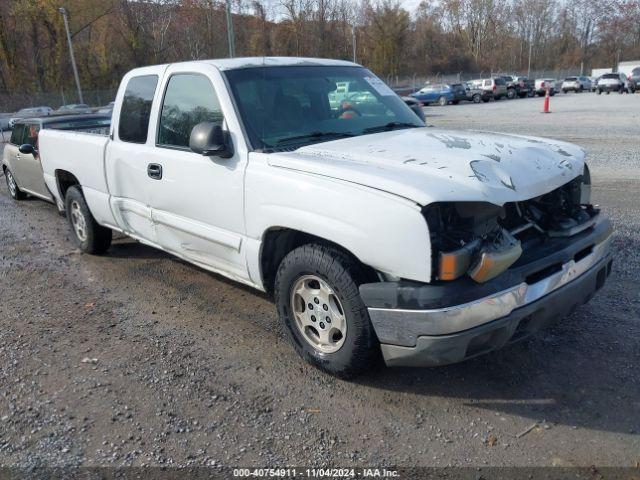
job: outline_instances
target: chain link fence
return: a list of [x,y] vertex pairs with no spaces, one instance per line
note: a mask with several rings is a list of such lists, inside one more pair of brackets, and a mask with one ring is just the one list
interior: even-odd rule
[[[81,103],[75,90],[70,91],[62,90],[58,92],[11,93],[6,93],[0,92],[0,112],[9,113],[15,112],[23,108],[46,106],[56,109],[63,105]],[[116,95],[117,89],[105,89],[103,90],[83,90],[83,97],[84,103],[94,107],[103,106],[114,100]]]
[[[7,140],[10,135],[8,124],[10,118],[14,117],[16,112],[23,108],[38,107],[44,106],[53,108],[55,110],[64,105],[80,103],[76,90],[69,92],[61,90],[60,92],[9,93],[0,92],[0,143]],[[87,90],[83,91],[83,103],[87,104],[92,107],[99,107],[104,106],[113,101],[118,89],[104,89],[102,90]]]

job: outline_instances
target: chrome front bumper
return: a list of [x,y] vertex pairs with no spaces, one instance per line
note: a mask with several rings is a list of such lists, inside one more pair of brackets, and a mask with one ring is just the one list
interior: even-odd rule
[[[605,238],[591,247],[591,252],[581,252],[578,258],[565,262],[557,271],[532,283],[523,282],[493,294],[458,305],[432,309],[416,309],[368,307],[369,315],[381,342],[383,355],[388,365],[438,365],[457,362],[499,347],[508,342],[522,337],[525,329],[529,334],[551,320],[562,317],[572,309],[588,300],[598,288],[602,286],[611,269],[611,235],[610,230]],[[490,337],[486,333],[496,329],[502,331],[501,335]],[[524,318],[527,325],[518,331],[519,325]],[[445,352],[441,351],[442,345],[446,345]],[[477,338],[479,334],[484,340]]]

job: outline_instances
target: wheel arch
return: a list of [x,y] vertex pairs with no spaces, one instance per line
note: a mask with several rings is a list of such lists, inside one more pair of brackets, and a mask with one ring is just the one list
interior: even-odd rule
[[311,244],[317,244],[331,246],[340,250],[353,259],[361,266],[365,276],[368,281],[375,281],[379,278],[377,273],[374,269],[363,262],[352,252],[347,248],[331,240],[306,232],[292,228],[286,227],[270,227],[263,233],[259,255],[260,276],[263,286],[268,294],[272,295],[277,271],[282,261],[286,255],[295,249],[304,245]]
[[60,195],[60,199],[64,205],[64,203],[67,191],[72,186],[76,186],[76,185],[82,189],[81,185],[79,181],[75,175],[70,172],[66,170],[61,169],[57,169],[55,172],[56,185]]

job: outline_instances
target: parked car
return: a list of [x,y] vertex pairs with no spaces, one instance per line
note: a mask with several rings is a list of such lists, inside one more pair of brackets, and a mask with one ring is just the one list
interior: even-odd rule
[[514,76],[514,81],[516,84],[516,90],[519,97],[522,98],[533,96],[534,92],[534,86],[533,81],[526,77],[522,76]]
[[547,87],[549,90],[549,95],[554,97],[556,86],[556,80],[548,78],[546,79],[536,79],[535,84],[534,91],[538,96],[542,96],[546,95]]
[[629,91],[629,82],[625,74],[621,73],[609,73],[601,76],[597,84],[597,93],[600,94],[604,92],[608,95],[611,91],[615,91],[621,94]]
[[68,115],[21,119],[16,120],[9,142],[4,148],[2,162],[2,168],[9,191],[12,197],[17,200],[25,198],[27,194],[49,201],[54,200],[45,184],[40,158],[38,152],[38,139],[40,131],[44,129],[71,130],[105,135],[109,132],[110,117],[101,115],[88,115],[74,116]]
[[483,89],[478,87],[471,82],[466,82],[465,87],[466,100],[476,103],[485,102],[489,102],[493,96],[489,91]]
[[113,110],[115,103],[114,101],[110,102],[106,105],[99,107],[95,108],[95,113],[107,114],[111,114]]
[[594,92],[597,90],[597,83],[600,77],[588,77],[590,81],[590,89],[593,93]]
[[71,114],[88,113],[92,113],[92,108],[86,104],[83,103],[79,104],[69,104],[61,106],[54,112],[57,114]]
[[53,114],[54,110],[50,107],[46,106],[40,106],[38,107],[34,107],[24,108],[12,115],[8,122],[9,129],[12,129],[16,121],[20,119],[38,116],[47,116]]
[[507,75],[502,75],[499,77],[504,80],[506,85],[507,91],[506,97],[509,99],[516,99],[519,95],[519,87],[518,83],[515,79],[515,76]]
[[426,85],[418,91],[411,94],[410,96],[420,101],[425,105],[428,105],[434,103],[441,106],[445,106],[446,105],[454,100],[453,92],[450,86],[446,84],[429,84]]
[[467,94],[466,89],[464,85],[460,83],[449,84],[453,95],[453,100],[450,102],[455,105],[461,101],[467,101]]
[[[351,376],[369,369],[381,355],[388,365],[441,365],[461,361],[526,337],[590,299],[611,273],[611,224],[589,200],[590,178],[583,149],[567,142],[481,132],[427,128],[392,90],[367,69],[350,62],[321,59],[276,58],[256,59],[233,58],[137,68],[126,74],[118,91],[110,135],[99,136],[46,129],[39,140],[46,184],[68,218],[72,240],[83,253],[106,253],[115,230],[262,291],[272,292],[277,309],[296,350],[304,359],[333,374]],[[343,115],[342,107],[330,108],[329,98],[338,81],[351,81],[381,104],[371,114]]]
[[424,122],[425,120],[425,115],[422,102],[421,102],[415,98],[408,96],[402,96],[401,98],[410,109]]
[[640,67],[636,67],[638,68],[633,69],[627,78],[629,91],[630,93],[634,93],[640,89]]
[[566,94],[570,91],[576,92],[589,91],[591,88],[591,82],[588,77],[580,76],[574,76],[572,77],[568,77],[562,82],[561,87],[562,92]]
[[472,80],[468,83],[470,83],[476,88],[482,89],[486,92],[491,95],[494,100],[498,100],[507,95],[507,90],[506,83],[504,79],[500,77],[490,77],[492,78],[478,79]]

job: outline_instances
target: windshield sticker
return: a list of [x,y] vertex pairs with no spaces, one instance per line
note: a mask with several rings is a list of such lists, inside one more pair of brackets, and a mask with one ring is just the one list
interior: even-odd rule
[[375,77],[363,77],[376,91],[376,92],[382,96],[395,96],[396,94],[383,82],[379,78]]

